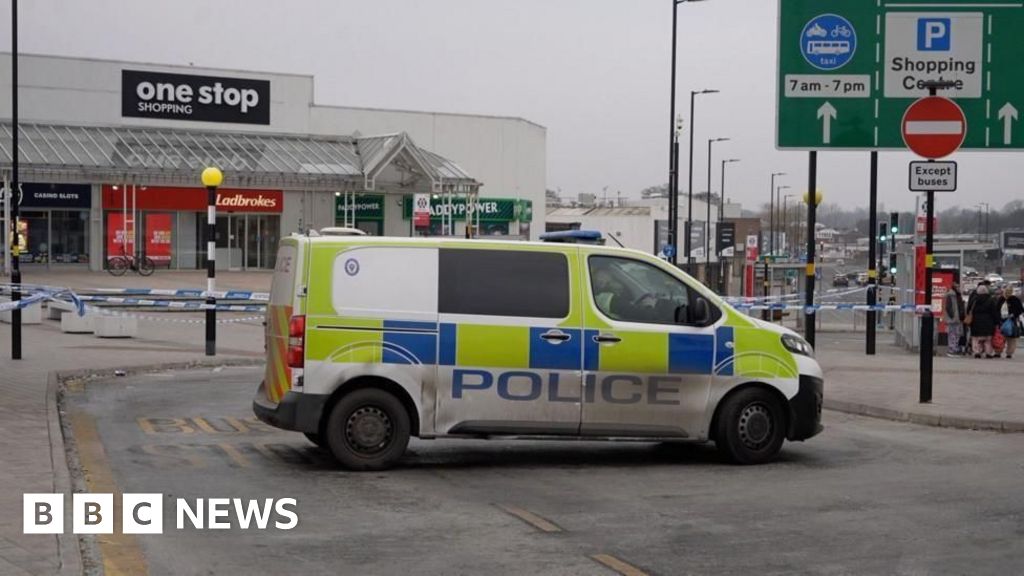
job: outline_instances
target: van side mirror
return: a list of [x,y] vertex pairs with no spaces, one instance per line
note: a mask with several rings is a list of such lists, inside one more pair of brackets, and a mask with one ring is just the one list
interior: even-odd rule
[[674,322],[677,324],[685,324],[689,322],[688,313],[688,307],[685,305],[680,305],[675,308],[674,313]]
[[691,324],[704,326],[709,322],[710,316],[710,309],[707,300],[701,297],[698,297],[695,304],[691,320]]

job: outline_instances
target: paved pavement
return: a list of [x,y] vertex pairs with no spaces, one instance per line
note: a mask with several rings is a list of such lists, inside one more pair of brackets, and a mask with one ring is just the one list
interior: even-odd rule
[[[54,492],[69,491],[62,441],[56,420],[53,390],[48,390],[48,375],[54,371],[69,371],[204,361],[204,325],[142,320],[140,324],[140,338],[125,340],[102,340],[89,335],[62,334],[57,322],[45,321],[43,325],[25,325],[23,333],[23,361],[10,360],[10,325],[0,324],[0,450],[3,463],[0,470],[0,515],[7,520],[0,522],[0,575],[73,573],[78,565],[77,544],[72,538],[57,539],[51,536],[22,535],[22,493],[27,492]],[[205,272],[159,273],[148,279],[133,277],[115,279],[109,275],[82,272],[45,274],[31,271],[25,277],[26,282],[83,288],[106,286],[176,288],[205,286]],[[262,333],[259,319],[218,326],[218,359],[258,358],[262,356]],[[271,276],[265,273],[223,273],[219,285],[234,289],[267,290]],[[177,320],[202,317],[194,312],[165,315]],[[251,317],[252,314],[222,314],[226,317]],[[56,448],[51,455],[51,441]]]
[[933,400],[928,404],[919,404],[919,356],[896,346],[892,333],[880,333],[875,356],[865,356],[864,334],[825,333],[818,335],[818,357],[826,376],[826,408],[879,417],[947,427],[1024,432],[1024,356],[1006,359],[949,358],[941,354],[934,358]]
[[[53,399],[53,385],[48,391],[48,376],[55,371],[86,370],[203,361],[203,325],[142,320],[139,338],[128,340],[101,340],[88,335],[62,335],[56,322],[24,327],[24,360],[10,361],[10,326],[0,324],[0,392],[5,400],[0,405],[0,448],[4,465],[0,467],[0,483],[8,488],[0,492],[0,514],[9,520],[0,524],[0,574],[49,574],[59,570],[74,574],[79,563],[73,539],[21,535],[22,493],[29,491],[44,492],[69,491],[67,473]],[[934,400],[930,405],[917,405],[917,357],[888,344],[885,336],[880,336],[879,354],[871,359],[863,355],[863,334],[827,333],[819,335],[819,359],[827,374],[826,407],[896,419],[910,420],[926,424],[1024,431],[1024,386],[1020,377],[1024,356],[1011,361],[937,358]],[[149,278],[130,276],[115,278],[101,273],[28,271],[26,282],[83,288],[107,287],[195,288],[205,286],[204,271],[160,272]],[[260,322],[251,320],[242,323],[221,325],[218,329],[218,358],[258,360],[263,355]],[[263,291],[269,288],[270,274],[262,273],[219,273],[218,288]],[[167,314],[175,319],[201,318],[193,313]]]

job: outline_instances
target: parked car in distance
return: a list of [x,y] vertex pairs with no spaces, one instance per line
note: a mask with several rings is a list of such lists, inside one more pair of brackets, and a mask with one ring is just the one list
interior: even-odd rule
[[849,287],[849,279],[846,274],[838,273],[833,277],[833,287]]

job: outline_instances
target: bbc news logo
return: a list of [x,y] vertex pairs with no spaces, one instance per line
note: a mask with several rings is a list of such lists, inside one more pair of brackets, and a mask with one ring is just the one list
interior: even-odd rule
[[[290,530],[298,526],[297,501],[292,498],[271,499],[207,498],[178,498],[174,500],[175,529],[182,530],[188,528],[203,530],[252,529],[265,530],[269,529]],[[126,493],[121,496],[121,532],[125,534],[162,534],[164,530],[164,495],[157,493]],[[72,495],[72,534],[112,534],[114,530],[114,494],[77,493]],[[28,534],[63,534],[65,530],[64,494],[26,493],[23,497],[23,533]]]

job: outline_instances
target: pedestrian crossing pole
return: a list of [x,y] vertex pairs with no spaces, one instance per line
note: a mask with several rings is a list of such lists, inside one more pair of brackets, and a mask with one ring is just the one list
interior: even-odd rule
[[216,299],[214,293],[215,289],[216,207],[217,189],[223,181],[223,173],[217,167],[207,167],[201,174],[202,183],[206,187],[208,200],[207,207],[207,246],[206,255],[207,277],[206,316],[205,320],[206,328],[206,347],[205,352],[207,356],[214,356],[216,352]]

